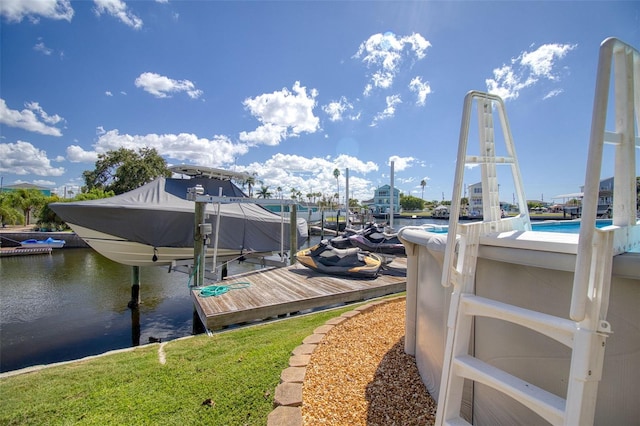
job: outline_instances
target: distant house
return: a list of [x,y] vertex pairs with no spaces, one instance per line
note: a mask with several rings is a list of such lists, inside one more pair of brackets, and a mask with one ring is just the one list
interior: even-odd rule
[[[614,177],[610,177],[600,181],[599,186],[598,202],[597,215],[602,216],[611,217],[611,209],[613,205],[613,199]],[[582,186],[580,191],[584,191],[584,186]]]
[[[468,186],[469,195],[468,198],[469,203],[468,208],[468,212],[471,217],[483,217],[483,200],[482,185],[480,181],[478,183]],[[500,201],[500,207],[503,212],[508,212],[513,211],[513,208],[517,210],[517,206],[512,205],[508,202]]]
[[51,196],[51,189],[43,187],[28,183],[19,183],[21,184],[9,185],[4,186],[1,188],[1,192],[12,192],[17,191],[22,189],[27,190],[34,189],[40,191],[43,195],[47,196]]
[[[373,202],[369,204],[369,208],[372,214],[386,214],[390,212],[391,208],[391,189],[390,185],[383,185],[375,190],[374,195]],[[393,195],[393,209],[394,213],[400,212],[400,193],[399,189],[394,188]]]
[[473,217],[481,217],[483,214],[482,186],[481,181],[477,183],[469,186],[468,187],[469,194],[468,199],[469,204],[468,207],[469,215]]

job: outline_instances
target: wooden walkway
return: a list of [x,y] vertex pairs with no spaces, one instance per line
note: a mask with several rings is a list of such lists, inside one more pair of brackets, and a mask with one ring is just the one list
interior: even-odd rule
[[320,274],[298,263],[291,266],[254,271],[230,277],[216,284],[228,286],[237,283],[249,283],[247,287],[232,289],[220,296],[201,297],[199,289],[191,290],[195,308],[204,326],[209,330],[216,330],[225,326],[266,319],[311,309],[324,307],[336,304],[363,300],[404,291],[406,287],[406,258],[396,258],[376,279],[356,279]]
[[27,248],[13,247],[9,248],[3,247],[0,250],[0,257],[22,256],[27,255],[51,254],[52,250],[52,247],[34,248]]

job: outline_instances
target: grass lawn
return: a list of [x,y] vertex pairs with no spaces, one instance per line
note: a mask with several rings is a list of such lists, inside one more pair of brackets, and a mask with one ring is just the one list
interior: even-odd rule
[[[142,425],[265,425],[268,413],[273,409],[273,397],[282,370],[287,367],[291,351],[318,327],[328,320],[354,308],[356,304],[341,308],[216,334],[211,337],[201,335],[166,343],[163,348],[166,355],[166,364],[159,363],[158,344],[144,346],[137,349],[0,379],[0,425],[37,425],[74,424],[97,425],[113,424]],[[212,404],[202,404],[209,399]]]

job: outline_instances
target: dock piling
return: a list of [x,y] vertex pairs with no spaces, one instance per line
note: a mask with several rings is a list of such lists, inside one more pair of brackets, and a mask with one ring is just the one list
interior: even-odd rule
[[131,285],[131,299],[128,304],[128,308],[135,309],[140,305],[140,271],[139,266],[132,266]]

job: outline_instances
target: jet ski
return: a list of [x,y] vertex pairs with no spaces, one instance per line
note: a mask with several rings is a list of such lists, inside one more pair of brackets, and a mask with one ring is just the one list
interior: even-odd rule
[[321,242],[310,248],[299,251],[296,255],[297,260],[303,265],[311,269],[325,274],[347,276],[357,278],[375,278],[377,275],[382,265],[382,259],[375,254],[364,252],[358,248],[339,249],[332,246],[328,240],[322,240]]
[[391,255],[406,255],[405,247],[398,238],[397,233],[389,234],[382,232],[372,232],[370,233],[358,234],[350,236],[349,239],[352,245],[365,251]]

